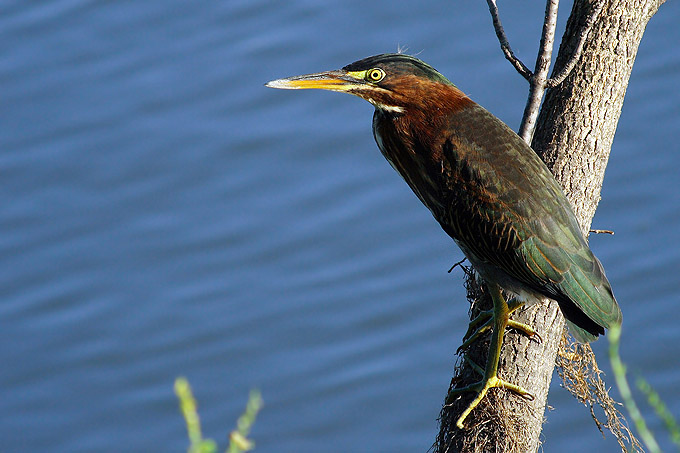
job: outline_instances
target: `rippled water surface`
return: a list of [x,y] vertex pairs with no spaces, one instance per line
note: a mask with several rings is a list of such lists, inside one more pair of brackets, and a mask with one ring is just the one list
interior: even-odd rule
[[[318,92],[280,92],[262,87],[273,78],[340,67],[361,57],[405,47],[439,69],[470,95],[516,129],[527,88],[499,51],[484,1],[428,4],[351,1],[337,4],[303,1],[90,2],[73,0],[46,2],[7,1],[0,8],[0,345],[0,451],[184,451],[188,440],[172,389],[175,377],[186,374],[196,391],[205,434],[224,442],[252,386],[261,389],[266,405],[253,432],[259,451],[426,451],[435,438],[439,410],[467,319],[461,273],[445,271],[463,256],[376,150],[370,128],[373,107],[349,96]],[[626,317],[622,353],[632,372],[643,374],[664,397],[672,413],[680,414],[678,341],[680,190],[677,132],[680,122],[679,3],[670,1],[650,23],[636,62],[593,227],[616,230],[616,236],[594,236],[591,244],[605,265]],[[554,380],[544,434],[546,452],[616,451],[613,437],[602,438],[584,409]],[[501,13],[515,50],[528,63],[533,62],[543,6],[511,1]],[[661,431],[660,424],[644,406],[653,430]],[[607,373],[602,340],[595,348]]]

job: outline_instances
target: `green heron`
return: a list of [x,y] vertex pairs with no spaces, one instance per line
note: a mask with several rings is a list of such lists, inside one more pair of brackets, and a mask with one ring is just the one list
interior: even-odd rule
[[[320,89],[350,93],[366,100],[375,106],[373,132],[379,149],[392,166],[403,178],[445,231],[456,242],[486,285],[493,301],[493,308],[471,324],[470,332],[481,324],[468,342],[491,327],[491,340],[483,378],[477,383],[461,389],[454,389],[449,397],[461,391],[476,391],[477,395],[457,421],[459,428],[491,387],[505,388],[524,396],[530,396],[529,392],[498,377],[498,365],[505,327],[514,327],[529,335],[536,334],[529,326],[510,320],[509,315],[526,301],[547,298],[557,301],[573,335],[581,342],[593,341],[608,328],[621,323],[622,315],[602,266],[587,244],[569,202],[552,174],[531,148],[503,122],[473,101],[434,68],[415,58],[401,54],[383,54],[363,59],[336,70],[270,81],[265,86],[284,89]],[[506,301],[501,290],[514,295],[514,300]]]

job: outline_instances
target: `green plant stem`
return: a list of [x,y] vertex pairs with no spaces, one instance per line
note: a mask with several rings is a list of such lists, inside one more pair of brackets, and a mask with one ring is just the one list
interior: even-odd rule
[[257,415],[263,404],[263,401],[260,392],[253,389],[250,393],[245,412],[239,418],[237,422],[237,429],[230,433],[228,453],[240,453],[254,449],[254,442],[247,438],[254,423]]
[[636,380],[636,385],[645,395],[649,404],[655,411],[657,415],[661,418],[670,434],[671,441],[680,447],[680,427],[674,417],[670,412],[665,404],[659,395],[644,378],[638,377]]
[[643,442],[651,453],[660,453],[661,450],[653,434],[648,428],[633,398],[631,390],[626,377],[626,367],[622,362],[619,353],[619,346],[621,331],[620,326],[615,326],[610,329],[608,333],[609,345],[609,356],[611,365],[614,373],[616,384],[623,400],[624,405],[629,413]]

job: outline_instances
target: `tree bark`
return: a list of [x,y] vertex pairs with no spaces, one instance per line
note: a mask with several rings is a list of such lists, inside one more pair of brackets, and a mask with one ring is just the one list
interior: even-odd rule
[[[637,50],[647,24],[664,0],[606,0],[585,44],[582,55],[571,72],[561,84],[548,90],[538,120],[532,146],[546,163],[562,186],[573,207],[584,231],[588,231],[600,198],[601,185]],[[455,423],[474,395],[463,397],[441,410],[440,431],[434,447],[434,452],[534,452],[538,450],[548,391],[564,326],[564,320],[555,301],[546,301],[517,310],[512,319],[528,324],[542,335],[542,342],[532,341],[522,334],[507,330],[498,371],[501,377],[532,392],[534,399],[529,401],[505,390],[493,389],[468,418],[462,431],[456,428]],[[553,73],[558,73],[575,50],[579,34],[594,4],[594,0],[575,0],[560,47]],[[451,386],[460,387],[478,381],[480,376],[464,361],[456,371]],[[478,363],[485,363],[488,341],[478,341],[468,349],[468,356]],[[472,304],[471,317],[479,309],[476,302],[482,291],[473,278],[468,278],[469,297]]]

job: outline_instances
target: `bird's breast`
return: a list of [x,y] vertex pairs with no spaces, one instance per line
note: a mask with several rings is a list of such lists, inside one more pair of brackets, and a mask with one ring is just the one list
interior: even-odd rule
[[434,215],[439,220],[445,211],[444,206],[445,198],[444,193],[446,186],[444,179],[444,166],[441,156],[441,145],[432,139],[436,134],[413,128],[408,115],[394,115],[376,110],[373,123],[373,131],[376,142],[381,152],[390,164],[406,182],[421,201]]

